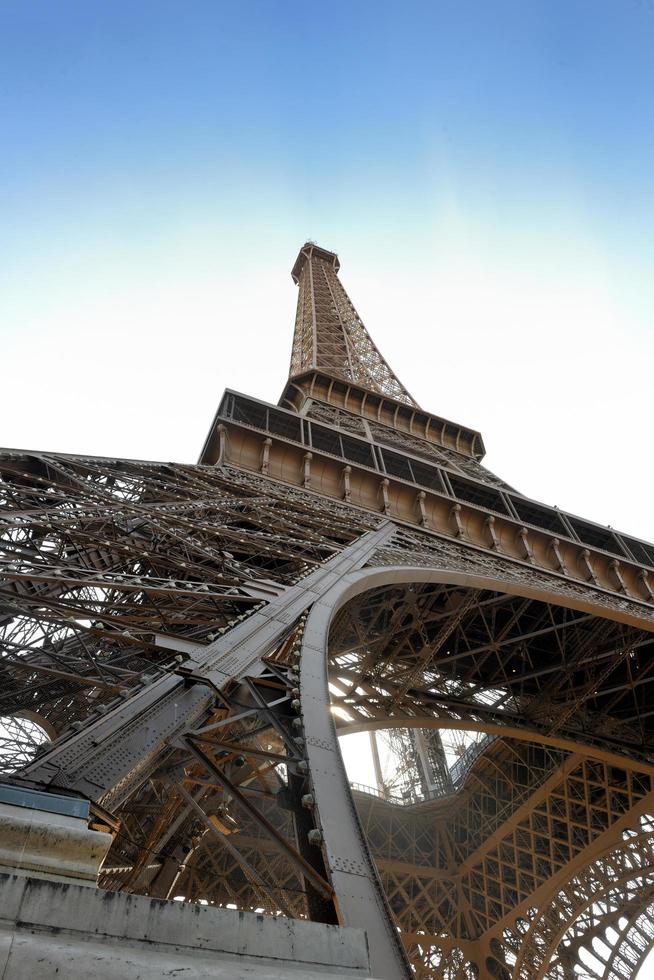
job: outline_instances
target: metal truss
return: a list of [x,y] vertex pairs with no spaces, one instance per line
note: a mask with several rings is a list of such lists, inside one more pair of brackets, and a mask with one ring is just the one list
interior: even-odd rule
[[[652,872],[654,858],[651,810],[653,799],[651,780],[570,754],[547,752],[532,743],[514,745],[499,739],[454,798],[405,809],[362,794],[356,795],[362,821],[417,976],[553,978],[634,976],[654,938],[647,912],[654,899]],[[635,929],[631,946],[625,937]]]
[[[496,556],[470,558],[463,545],[400,529],[341,504],[235,469],[9,454],[3,459],[3,715],[37,721],[53,738],[23,772],[27,779],[80,788],[95,800],[95,820],[109,822],[116,836],[100,882],[105,887],[333,921],[357,921],[356,907],[372,911],[394,959],[379,965],[383,975],[403,975],[402,959],[385,924],[395,919],[413,968],[422,976],[469,976],[493,959],[519,977],[521,944],[547,921],[543,910],[556,908],[550,889],[596,861],[607,835],[626,832],[650,798],[651,713],[646,710],[652,639],[648,629],[623,622],[626,599],[578,610],[570,604],[578,585],[549,581],[550,603],[513,593],[525,576],[534,588],[535,570],[507,569]],[[316,699],[329,697],[303,644],[316,641],[306,611],[332,610],[326,598],[354,577],[371,583],[344,603],[330,627],[328,648],[334,705],[343,731],[366,728],[460,727],[510,735],[490,742],[441,798],[404,807],[356,794],[362,822],[352,810],[338,752],[330,713],[317,710]],[[154,753],[129,731],[144,724],[143,703],[163,685],[173,685],[177,704],[192,699],[185,724],[162,731]],[[354,838],[335,842],[319,786],[321,772],[329,793],[350,809]],[[470,587],[471,563],[487,580],[491,561],[506,590]],[[266,628],[266,643],[246,649],[239,670],[224,661],[241,648],[238,635],[258,636]],[[468,584],[423,582],[439,568],[465,569]],[[18,739],[4,762],[8,773],[26,759]],[[515,916],[523,908],[532,915],[527,933],[515,932]],[[534,938],[547,965],[563,953]],[[633,883],[626,882],[623,902],[614,890],[611,900],[622,916]],[[147,758],[147,768],[115,761],[126,754]],[[375,587],[379,575],[407,580]],[[329,766],[315,763],[315,752],[329,753]],[[346,854],[353,841],[367,859]],[[541,746],[523,739],[541,735]]]
[[[456,581],[454,549],[435,545],[432,568],[365,570],[349,576],[309,616],[307,627],[315,626],[304,654],[313,663],[320,648],[329,664],[330,689],[341,731],[426,727],[477,729],[495,736],[462,767],[456,792],[436,803],[427,799],[410,809],[369,796],[370,805],[393,814],[394,832],[391,836],[365,820],[368,842],[386,845],[385,862],[376,862],[415,971],[422,976],[522,976],[514,954],[501,943],[523,907],[540,924],[554,883],[566,884],[577,865],[589,866],[618,833],[630,833],[642,815],[652,810],[652,723],[646,693],[652,652],[651,624],[640,630],[585,609],[575,609],[551,591],[552,602],[544,603],[524,595],[476,588],[468,565],[464,588]],[[339,852],[348,811],[314,778],[320,818],[339,828]],[[320,715],[313,710],[306,722],[310,761],[320,775],[319,756],[312,749]],[[398,561],[401,537],[392,541],[385,557]],[[412,825],[410,811],[428,813],[428,820]],[[545,977],[557,952],[556,944],[545,958]],[[352,866],[364,856],[354,847],[347,855]],[[421,839],[422,860],[410,856]],[[393,585],[375,589],[372,584],[386,579]],[[634,884],[625,881],[624,903]],[[446,574],[438,569],[448,554]],[[372,918],[365,926],[374,935]],[[384,561],[383,548],[374,561]]]
[[425,440],[374,421],[369,421],[354,413],[317,401],[312,401],[306,412],[308,418],[325,422],[341,430],[370,440],[381,447],[394,447],[405,453],[410,453],[415,457],[432,461],[452,473],[471,477],[491,486],[507,490],[512,489],[508,484],[490,471],[473,457],[456,452],[442,445],[437,446]]
[[[419,411],[376,352],[338,282],[336,256],[306,245],[294,270],[300,291],[293,358],[294,387],[282,410],[228,392],[198,466],[10,451],[0,453],[0,763],[6,779],[86,796],[92,803],[93,822],[114,834],[99,882],[102,888],[362,927],[368,931],[374,976],[436,978],[633,978],[654,942],[654,706],[654,609],[647,571],[654,567],[651,546],[526,500],[481,466],[481,436]],[[372,793],[350,788],[338,736],[357,731],[381,732],[399,760],[392,786],[380,776]],[[455,732],[460,755],[452,764],[444,731]],[[301,380],[304,369],[328,373]]]
[[293,270],[293,277],[299,287],[299,294],[290,371],[291,378],[315,368],[355,382],[371,390],[411,405],[417,404],[392,371],[376,347],[338,278],[339,261],[336,255],[308,242],[301,250]]
[[261,481],[235,473],[227,475],[213,469],[95,459],[9,454],[2,461],[3,562],[2,567],[3,679],[0,710],[38,711],[39,721],[56,730],[87,718],[142,684],[143,674],[170,670],[191,651],[321,563],[361,530],[340,508],[309,513],[289,492],[263,492]]
[[630,746],[634,754],[648,759],[652,746],[652,713],[648,687],[654,680],[654,637],[650,632],[562,606],[506,593],[448,585],[411,584],[374,590],[351,602],[334,622],[330,651],[332,689],[340,717],[348,720],[350,728],[369,727],[372,719],[423,724],[430,718],[441,722],[507,725],[537,730],[551,738],[557,734],[618,747]]

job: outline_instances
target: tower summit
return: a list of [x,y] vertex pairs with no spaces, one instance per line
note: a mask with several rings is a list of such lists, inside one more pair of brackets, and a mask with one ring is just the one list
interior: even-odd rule
[[[292,269],[299,296],[289,377],[278,405],[227,389],[197,465],[8,450],[0,452],[0,699],[1,703],[0,900],[11,959],[3,976],[13,980],[55,967],[84,978],[92,943],[95,976],[151,980],[173,970],[200,977],[231,970],[239,956],[253,976],[341,976],[433,980],[561,980],[578,975],[610,980],[634,979],[654,942],[654,545],[527,498],[486,468],[480,433],[422,410],[382,358],[340,282],[337,254],[307,242]],[[368,732],[373,786],[350,784],[339,748],[339,735]]]
[[301,248],[292,271],[292,276],[299,289],[291,362],[289,375],[292,379],[311,371],[321,371],[350,381],[370,390],[415,407],[416,403],[390,368],[376,347],[338,277],[340,265],[337,255],[309,242]]

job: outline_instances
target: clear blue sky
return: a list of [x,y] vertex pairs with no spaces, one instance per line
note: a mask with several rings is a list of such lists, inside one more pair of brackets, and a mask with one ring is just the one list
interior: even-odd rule
[[296,298],[288,274],[298,247],[308,236],[340,252],[345,284],[384,354],[424,407],[483,430],[491,466],[528,494],[654,538],[648,485],[653,347],[654,3],[650,0],[434,0],[423,3],[164,0],[0,0],[0,336],[3,342],[4,445],[194,460],[222,390],[227,384],[276,401],[285,378]]
[[654,6],[650,0],[459,0],[424,3],[334,2],[329,4],[204,0],[127,2],[3,0],[0,4],[3,252],[15,261],[85,241],[109,243],[160,236],[200,216],[212,216],[224,233],[282,221],[289,228],[309,226],[328,236],[426,238],[455,181],[461,195],[488,221],[553,226],[565,204],[581,211],[597,235],[610,234],[618,261],[628,256],[640,263],[643,244],[651,248],[653,164]]

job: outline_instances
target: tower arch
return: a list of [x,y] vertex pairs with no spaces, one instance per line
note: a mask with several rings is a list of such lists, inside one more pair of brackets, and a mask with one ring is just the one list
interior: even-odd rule
[[[555,589],[446,567],[369,567],[348,575],[314,605],[306,623],[300,674],[304,699],[310,698],[304,726],[325,850],[349,854],[349,867],[334,878],[343,923],[364,926],[371,935],[381,934],[389,916],[398,925],[418,976],[473,976],[475,970],[495,971],[494,976],[522,976],[515,952],[504,947],[502,937],[517,910],[530,908],[532,921],[546,922],[552,889],[569,887],[577,864],[585,875],[600,867],[597,848],[616,848],[615,840],[654,805],[654,768],[637,747],[620,752],[589,726],[588,702],[568,703],[560,675],[569,670],[573,690],[584,662],[608,657],[608,649],[595,649],[589,643],[609,640],[651,648],[654,637],[650,618],[621,612],[608,615],[601,605],[562,594]],[[378,830],[385,820],[378,812],[375,819],[377,860],[365,859],[369,846],[363,829],[372,812],[394,804],[357,798],[359,815],[347,804],[347,776],[340,759],[340,794],[334,792],[333,780],[323,777],[327,752],[338,753],[337,732],[451,728],[478,730],[494,737],[472,762],[465,780],[444,799],[419,803],[423,811],[431,806],[435,864],[430,868],[404,859],[390,828],[382,845]],[[528,710],[548,690],[544,684],[513,699],[513,707],[499,710],[453,694],[458,663],[472,686],[470,661],[499,654],[496,643],[461,652],[456,643],[456,631],[476,636],[473,620],[485,608],[494,610],[494,624],[502,630],[504,648],[538,639],[540,655],[545,634],[555,637],[561,660],[529,672],[541,678],[557,677],[558,704],[552,699],[549,712]],[[501,822],[470,819],[491,797],[479,774],[487,764],[531,771],[534,779],[525,779],[512,799],[502,796],[509,810]],[[412,917],[408,895],[420,895],[416,905],[430,905],[442,928],[434,935],[409,924]],[[558,854],[543,854],[546,843],[571,826],[570,806],[584,824],[557,842]],[[392,903],[400,887],[406,899],[400,916],[371,898],[378,891]],[[416,663],[399,655],[411,647],[407,632],[420,635],[424,645]],[[369,901],[351,897],[354,867],[367,882]],[[479,839],[468,854],[460,841],[474,832]],[[329,700],[342,718],[325,725]],[[338,622],[355,606],[352,631]],[[407,621],[422,600],[422,624]],[[447,821],[459,822],[460,839],[453,840]],[[629,877],[624,880],[624,906],[629,906]],[[502,687],[489,679],[486,685],[502,696]],[[575,614],[569,618],[552,616],[552,609]],[[458,869],[450,866],[453,852],[462,859]],[[593,700],[603,695],[601,683],[593,688]],[[498,896],[489,903],[494,874]],[[386,844],[396,849],[392,860],[384,850]],[[435,658],[444,684],[439,689]],[[613,805],[613,795],[630,801]],[[441,914],[444,904],[450,907],[449,919]],[[616,853],[633,844],[620,841]],[[605,862],[603,874],[610,876],[613,869]],[[433,625],[430,636],[423,632],[428,621]],[[563,819],[556,819],[556,807],[563,808]],[[616,665],[603,679],[615,678]],[[448,893],[458,893],[459,908]],[[485,909],[477,900],[485,893]],[[505,622],[513,624],[510,638]],[[512,848],[512,861],[503,852]]]
[[[83,797],[94,822],[114,841],[98,878],[101,889],[361,927],[368,929],[373,975],[384,980],[519,976],[535,962],[564,976],[592,965],[603,976],[634,974],[649,936],[632,885],[648,898],[652,876],[642,820],[653,811],[654,545],[526,497],[485,467],[481,432],[421,409],[382,357],[339,280],[337,254],[308,242],[293,267],[299,304],[289,376],[277,406],[229,389],[224,393],[197,465],[8,450],[0,453],[0,710],[12,718],[28,711],[52,725],[51,741],[6,777],[35,791]],[[338,744],[339,733],[383,729],[405,750],[408,777],[399,795],[350,787]],[[453,765],[440,733],[445,729],[484,736],[464,743]]]

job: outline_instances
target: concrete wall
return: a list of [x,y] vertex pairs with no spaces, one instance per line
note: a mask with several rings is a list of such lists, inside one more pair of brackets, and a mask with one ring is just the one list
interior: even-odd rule
[[277,980],[297,978],[325,980],[329,977],[369,977],[369,960],[365,933],[359,930],[180,903],[98,890],[75,884],[22,875],[0,874],[0,980],[49,980],[59,977],[69,980],[152,980],[156,978],[242,980]]

